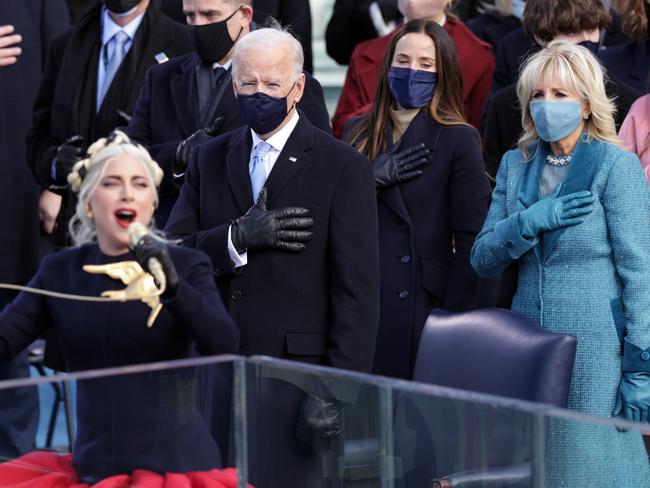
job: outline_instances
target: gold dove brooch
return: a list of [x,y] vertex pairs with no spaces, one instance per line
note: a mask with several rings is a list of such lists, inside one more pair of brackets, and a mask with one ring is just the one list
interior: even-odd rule
[[55,292],[48,290],[10,284],[0,284],[0,288],[16,290],[59,298],[79,301],[94,302],[123,302],[140,300],[150,307],[151,311],[147,321],[147,328],[152,326],[162,308],[160,296],[165,290],[164,283],[160,288],[156,286],[154,279],[151,274],[144,271],[137,261],[123,261],[101,265],[84,265],[82,270],[94,274],[104,274],[125,284],[126,288],[119,290],[106,290],[98,297]]

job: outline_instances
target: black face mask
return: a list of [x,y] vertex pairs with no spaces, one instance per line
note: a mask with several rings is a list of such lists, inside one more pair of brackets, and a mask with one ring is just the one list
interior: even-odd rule
[[223,20],[215,23],[203,25],[197,25],[193,26],[193,34],[195,50],[203,62],[210,65],[224,58],[232,48],[234,44],[240,36],[243,29],[241,29],[235,40],[231,40],[227,26],[227,21],[235,15],[239,9],[238,7],[230,16]]
[[141,0],[101,0],[108,10],[114,13],[121,14],[127,12],[135,7],[139,4]]
[[599,46],[600,46],[599,42],[588,41],[584,41],[577,44],[583,47],[584,47],[590,51],[594,56],[597,56],[599,50]]

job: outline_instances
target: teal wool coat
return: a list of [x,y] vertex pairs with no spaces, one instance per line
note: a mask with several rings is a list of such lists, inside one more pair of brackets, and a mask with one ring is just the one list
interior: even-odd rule
[[[614,408],[622,361],[620,341],[626,330],[628,340],[644,349],[650,346],[650,192],[637,157],[611,144],[588,139],[583,135],[574,152],[567,177],[559,192],[560,196],[582,190],[590,190],[596,198],[593,209],[583,223],[543,234],[532,242],[519,235],[518,213],[538,201],[540,179],[549,147],[546,143],[531,146],[531,159],[527,162],[520,150],[512,150],[505,154],[497,175],[497,181],[487,219],[472,248],[471,263],[481,277],[498,276],[512,260],[519,260],[519,282],[512,306],[513,310],[536,321],[548,331],[572,334],[578,336],[578,346],[569,397],[569,408],[592,414],[609,416]],[[590,425],[573,421],[553,421],[548,424],[546,485],[578,487],[650,487],[650,468],[640,433],[634,432],[620,433],[614,427]]]

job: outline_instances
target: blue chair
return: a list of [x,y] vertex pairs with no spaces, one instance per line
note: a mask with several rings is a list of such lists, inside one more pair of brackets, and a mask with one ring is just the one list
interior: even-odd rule
[[[459,313],[452,313],[437,309],[430,313],[422,333],[416,359],[413,380],[442,386],[566,407],[577,343],[577,337],[543,331],[535,322],[509,310],[492,308]],[[421,485],[436,488],[509,488],[531,486],[530,432],[524,415],[498,410],[491,412],[483,406],[475,408],[474,415],[462,411],[460,423],[456,424],[456,408],[471,408],[450,404],[442,408],[441,419],[435,420],[437,427],[431,427],[430,412],[422,412],[422,406],[406,405],[406,414],[419,437],[414,471],[405,486]],[[489,446],[489,456],[476,456],[473,444],[478,434]],[[461,458],[463,472],[449,473],[444,469],[455,464]]]

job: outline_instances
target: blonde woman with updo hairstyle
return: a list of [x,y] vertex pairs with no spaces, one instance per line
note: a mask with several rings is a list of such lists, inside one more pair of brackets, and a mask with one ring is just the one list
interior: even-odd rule
[[[124,288],[124,284],[106,274],[89,273],[82,268],[86,265],[129,265],[134,260],[145,270],[149,270],[150,257],[160,262],[167,286],[161,297],[162,309],[150,328],[146,325],[151,309],[140,300],[127,303],[75,301],[24,291],[0,314],[0,361],[7,361],[45,333],[58,345],[65,370],[77,371],[193,357],[195,349],[204,354],[230,353],[236,351],[239,336],[237,328],[226,312],[216,288],[209,259],[202,252],[169,244],[159,236],[144,235],[131,250],[128,227],[137,222],[150,229],[162,172],[143,147],[132,143],[125,134],[116,131],[91,146],[85,159],[77,163],[68,178],[72,190],[80,194],[77,210],[70,228],[75,242],[75,247],[48,255],[29,284],[30,288],[68,294],[99,297],[104,291]],[[196,407],[195,375],[191,370],[182,372],[151,375],[138,375],[79,382],[77,386],[77,434],[72,457],[42,452],[29,453],[14,462],[0,463],[0,487],[13,486],[17,475],[27,488],[51,487],[54,474],[61,483],[56,486],[76,486],[101,482],[105,487],[132,486],[132,473],[136,471],[161,485],[166,473],[191,473],[183,486],[236,486],[236,474],[215,469],[221,467],[219,450]],[[174,400],[167,406],[160,404],[165,398]]]
[[[603,70],[590,52],[581,46],[555,41],[530,58],[524,66],[517,86],[524,130],[517,149],[507,152],[501,162],[487,220],[472,249],[471,263],[481,277],[497,277],[513,260],[519,263],[518,285],[511,309],[538,322],[546,330],[578,336],[578,345],[567,407],[595,415],[624,417],[629,420],[647,422],[650,417],[650,285],[650,193],[637,156],[622,149],[615,134],[612,103],[605,95]],[[650,468],[640,433],[584,423],[552,421],[548,428],[546,486],[595,487],[623,486],[630,487],[650,486]]]

